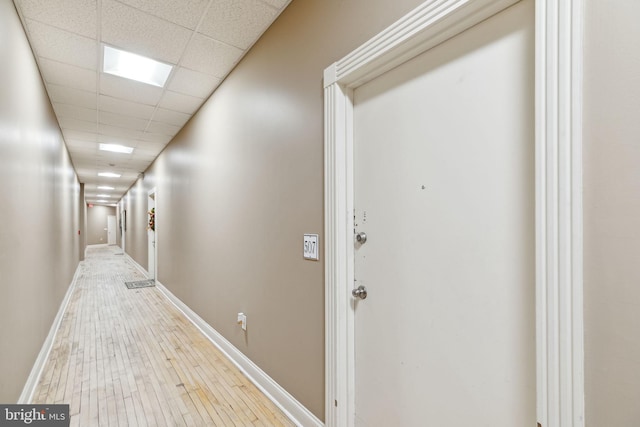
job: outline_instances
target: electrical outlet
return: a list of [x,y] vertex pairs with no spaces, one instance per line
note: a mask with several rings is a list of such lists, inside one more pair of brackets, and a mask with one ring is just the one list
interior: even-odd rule
[[241,324],[242,329],[246,331],[247,327],[247,318],[245,314],[241,312],[237,314],[237,323]]

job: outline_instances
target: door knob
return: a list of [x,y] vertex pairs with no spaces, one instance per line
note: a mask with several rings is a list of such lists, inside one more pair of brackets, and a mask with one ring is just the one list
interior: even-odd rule
[[366,288],[362,285],[360,285],[357,289],[353,289],[352,292],[352,296],[355,298],[362,299],[366,299],[367,297],[367,292]]
[[360,232],[356,234],[356,241],[361,244],[363,244],[367,241],[367,237],[366,233],[362,232]]

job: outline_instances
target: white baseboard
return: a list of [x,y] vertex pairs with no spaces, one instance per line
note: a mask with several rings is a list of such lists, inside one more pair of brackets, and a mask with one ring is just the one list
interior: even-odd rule
[[[298,426],[307,427],[321,427],[325,424],[321,421],[255,364],[178,298],[156,279],[156,286],[175,307],[179,310],[258,388]],[[148,272],[125,252],[125,257],[143,274],[147,276]]]
[[255,364],[179,299],[169,291],[166,287],[156,280],[156,285],[161,292],[223,353],[240,371],[298,426],[319,427],[325,425],[321,421]]
[[41,376],[47,360],[51,351],[58,331],[72,294],[76,286],[78,276],[83,262],[82,261],[78,264],[71,283],[68,288],[49,332],[45,340],[19,398],[17,404],[30,404],[33,398],[34,393]]
[[141,272],[144,276],[148,277],[149,275],[148,271],[145,269],[139,264],[125,251],[123,251],[123,253],[125,257],[129,262],[133,264],[133,266]]

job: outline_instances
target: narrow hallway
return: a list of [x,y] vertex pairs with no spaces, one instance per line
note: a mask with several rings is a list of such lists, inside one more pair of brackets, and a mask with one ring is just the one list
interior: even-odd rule
[[70,403],[71,426],[195,426],[204,425],[227,426],[289,426],[294,424],[269,400],[155,287],[128,289],[124,282],[146,279],[123,254],[120,248],[113,246],[89,246],[86,253],[86,260],[81,263],[67,308],[33,398],[32,403]]

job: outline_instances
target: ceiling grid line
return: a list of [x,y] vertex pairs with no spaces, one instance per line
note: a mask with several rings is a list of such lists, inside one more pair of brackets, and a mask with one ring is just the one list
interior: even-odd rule
[[[188,47],[197,33],[214,0],[209,0],[207,5],[195,28],[191,33],[190,37],[187,43]],[[146,131],[155,117],[156,114],[159,107],[159,103],[155,107],[150,120],[145,130]],[[167,86],[169,86],[176,74],[175,68],[171,73],[167,81]],[[185,49],[178,60],[176,67],[180,67],[186,51]]]
[[[265,31],[288,5],[291,0],[13,0],[22,22],[80,182],[84,183],[87,201],[96,202],[97,186],[105,183],[114,188],[112,202],[117,201],[130,187],[209,97]],[[156,59],[173,66],[168,80],[162,88],[103,73],[103,45]],[[98,150],[100,143],[118,144],[135,148],[132,154],[112,153]],[[103,179],[96,174],[105,171],[121,174],[120,178]]]

